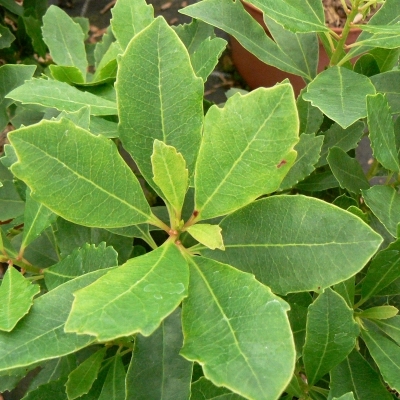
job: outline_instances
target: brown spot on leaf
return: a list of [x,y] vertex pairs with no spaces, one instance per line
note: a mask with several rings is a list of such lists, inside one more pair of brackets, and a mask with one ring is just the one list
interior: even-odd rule
[[285,160],[284,160],[280,161],[280,162],[277,166],[277,168],[280,168],[286,164],[287,164],[287,161]]

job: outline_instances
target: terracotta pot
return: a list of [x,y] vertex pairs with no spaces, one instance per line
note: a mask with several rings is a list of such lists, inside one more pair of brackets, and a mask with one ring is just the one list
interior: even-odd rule
[[[296,95],[305,87],[305,82],[301,77],[285,72],[264,63],[257,58],[241,46],[235,38],[231,37],[230,39],[232,54],[232,58],[237,70],[251,88],[254,89],[261,86],[266,87],[274,86],[276,83],[288,78],[293,85]],[[270,36],[268,29],[263,20],[263,13],[257,8],[251,4],[242,2],[243,6],[264,29],[266,33]],[[323,70],[329,65],[329,59],[321,42],[319,44],[319,54],[318,73]],[[355,28],[350,30],[346,44],[354,43],[361,32],[359,28]],[[343,28],[332,28],[337,34],[341,34]]]

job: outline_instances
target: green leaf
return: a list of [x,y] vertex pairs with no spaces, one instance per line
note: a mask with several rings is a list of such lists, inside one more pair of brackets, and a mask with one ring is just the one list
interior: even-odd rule
[[397,342],[397,343],[400,347],[400,316],[396,316],[389,319],[383,320],[374,321],[381,330],[390,337]]
[[127,0],[119,0],[119,3],[114,6],[112,10],[112,15],[111,24],[113,33],[123,50],[125,50],[132,38],[153,22],[154,18],[154,11],[152,5],[147,5],[146,0],[139,0],[135,1]]
[[400,49],[387,49],[375,48],[368,53],[373,56],[377,63],[380,71],[382,73],[392,70],[398,62],[400,54]]
[[[237,1],[233,2],[228,0],[205,0],[189,6],[179,11],[193,18],[198,19],[223,30],[237,39],[240,44],[262,61],[268,64],[287,72],[301,76],[306,79],[311,80],[310,72],[308,69],[302,70],[294,63],[290,56],[283,51],[272,39],[268,37],[263,28],[245,11],[241,2]],[[300,37],[296,34],[296,41],[301,41]]]
[[[25,204],[19,195],[14,184],[13,180],[2,180],[2,185],[0,188],[0,221],[6,221],[13,218],[20,216],[24,213]],[[0,169],[6,168],[2,165],[0,165]]]
[[188,51],[195,74],[203,79],[204,83],[207,79],[207,78],[214,69],[218,62],[220,56],[226,45],[226,41],[221,38],[215,38],[214,32],[214,28],[207,24],[199,20],[192,20],[191,24],[185,24],[174,27],[173,28],[184,44]]
[[[189,172],[189,176],[193,174],[194,165],[200,144],[203,118],[202,102],[203,94],[203,83],[201,78],[196,77],[190,63],[189,56],[186,49],[174,31],[167,24],[163,18],[159,17],[131,41],[126,51],[119,61],[119,67],[116,85],[120,121],[119,126],[119,135],[124,147],[132,156],[146,180],[151,184],[152,180],[151,155],[153,151],[153,143],[155,139],[162,141],[167,145],[173,146],[185,158]],[[138,57],[137,54],[143,54],[145,50],[146,57]],[[174,47],[174,54],[170,52]]]
[[316,0],[306,0],[299,2],[289,2],[285,0],[250,0],[249,2],[264,12],[267,16],[271,18],[288,30],[294,32],[300,32],[304,33],[311,32],[327,32],[328,28],[326,27],[322,5],[320,1]]
[[199,379],[191,385],[191,394],[190,399],[193,400],[241,400],[245,398],[237,394],[233,393],[227,389],[223,387],[218,387],[214,385],[210,381],[203,377]]
[[381,291],[390,284],[400,277],[400,241],[392,242],[386,249],[379,252],[372,261],[368,269],[365,277],[361,283],[361,301],[364,302]]
[[183,338],[181,324],[181,309],[177,308],[173,313],[162,322],[160,327],[149,337],[144,337],[138,334],[135,339],[135,345],[131,361],[126,378],[126,399],[145,400],[152,399],[169,400],[187,400],[190,396],[190,386],[192,375],[192,363],[184,359],[179,353],[183,342]]
[[388,319],[393,317],[396,316],[399,311],[396,307],[387,305],[388,306],[382,306],[372,307],[362,311],[356,314],[356,316],[360,318],[375,319],[379,320]]
[[11,12],[19,16],[22,16],[24,11],[23,7],[15,2],[14,0],[0,0],[0,4],[10,11]]
[[115,42],[115,38],[113,34],[111,26],[108,26],[107,30],[106,31],[103,35],[100,42],[96,43],[95,49],[94,51],[95,65],[96,69],[97,69],[101,61],[110,48],[111,44]]
[[187,190],[189,185],[188,174],[185,161],[182,154],[178,153],[174,147],[166,145],[165,143],[156,139],[153,145],[153,153],[151,157],[151,160],[153,172],[153,180],[161,190],[164,198],[166,201],[174,210],[179,219]]
[[118,124],[115,122],[109,121],[105,119],[100,117],[96,117],[92,116],[90,120],[90,123],[89,128],[90,132],[96,135],[100,135],[104,136],[108,138],[117,138],[118,136]]
[[[395,49],[400,47],[400,37],[399,30],[397,26],[390,26],[357,25],[365,31],[373,33],[369,38],[362,40],[357,40],[357,42],[349,45],[348,48],[356,48],[361,46],[366,47],[374,48],[379,47],[377,48]],[[386,31],[390,29],[393,29],[393,31]]]
[[323,121],[323,114],[318,108],[313,106],[310,102],[304,100],[303,95],[306,91],[302,91],[300,95],[298,96],[297,101],[297,106],[299,115],[300,125],[299,130],[300,134],[307,133],[305,134],[310,134],[314,133],[318,131]]
[[318,161],[320,156],[321,147],[324,139],[323,136],[316,136],[313,133],[309,134],[304,133],[300,136],[300,140],[293,149],[297,152],[297,157],[295,162],[283,180],[278,190],[285,190],[291,188],[308,176],[315,170],[315,165]]
[[[241,272],[227,265],[202,257],[195,257],[189,260],[190,272],[189,296],[183,303],[183,318],[184,346],[180,353],[189,360],[197,361],[202,365],[205,377],[218,386],[224,386],[247,398],[265,400],[278,398],[292,378],[295,354],[293,339],[287,317],[288,305],[250,275]],[[240,380],[236,377],[240,370]]]
[[76,399],[84,394],[88,393],[94,382],[97,378],[101,365],[107,349],[108,348],[104,347],[93,354],[84,361],[75,369],[71,373],[68,377],[68,380],[66,384],[66,391],[69,400]]
[[13,100],[4,97],[9,93],[9,92],[21,85],[27,80],[31,78],[35,72],[36,66],[32,65],[27,65],[17,64],[13,65],[7,64],[0,67],[0,131],[3,131],[7,125],[9,121],[9,117],[7,111],[8,106],[12,104]]
[[331,379],[330,386],[331,390],[329,394],[333,397],[339,397],[351,391],[354,393],[357,400],[369,400],[373,399],[386,400],[393,400],[391,395],[382,383],[379,375],[363,357],[357,350],[353,350],[345,360],[330,372]]
[[335,366],[345,359],[354,347],[359,333],[359,329],[357,324],[353,318],[353,311],[341,296],[328,287],[314,302],[309,308],[307,320],[306,339],[303,351],[303,358],[308,382],[311,386],[318,381]]
[[397,226],[400,221],[400,196],[394,188],[387,186],[376,185],[362,192],[365,203],[382,223],[393,237],[397,237]]
[[[289,319],[296,347],[297,356],[299,357],[302,353],[303,348],[305,340],[306,330],[306,325],[308,309],[308,305],[312,302],[311,296],[304,292],[302,294],[298,293],[292,294],[286,297],[286,299],[290,305],[290,310],[288,314]],[[302,298],[309,298],[309,302],[304,302]]]
[[351,392],[346,394],[345,394],[339,397],[334,397],[333,400],[355,400],[355,398],[353,394],[353,392]]
[[[19,161],[12,166],[13,173],[25,182],[32,190],[32,197],[60,216],[79,224],[100,227],[114,227],[125,226],[148,221],[151,211],[137,179],[118,153],[116,145],[102,136],[94,136],[87,131],[78,127],[67,119],[56,122],[43,121],[39,124],[15,131],[8,136],[16,151]],[[49,180],[49,173],[54,179]]]
[[31,197],[29,189],[28,188],[26,195],[26,204],[24,214],[24,225],[23,236],[21,246],[21,252],[35,239],[49,226],[55,221],[56,217],[51,211],[42,204],[37,202]]
[[270,33],[280,49],[284,52],[293,65],[300,70],[305,72],[308,77],[307,81],[311,81],[317,75],[318,59],[319,47],[318,38],[315,32],[309,33],[302,33],[298,34],[287,30],[270,18],[264,15],[264,20]]
[[95,245],[87,244],[81,248],[76,249],[73,253],[63,259],[58,263],[48,268],[44,272],[44,277],[47,289],[51,290],[64,283],[79,276],[101,269],[113,267],[118,265],[117,253],[111,246],[106,248],[106,244],[102,242],[97,249]]
[[323,172],[313,173],[308,177],[297,185],[296,184],[296,188],[309,192],[313,192],[324,191],[328,189],[339,187],[339,184],[334,176],[331,171],[325,171]]
[[400,166],[396,148],[394,128],[394,124],[390,110],[389,104],[384,95],[379,93],[373,96],[367,96],[367,109],[368,119],[369,135],[374,156],[381,164],[385,168],[394,172],[400,172]]
[[38,79],[31,79],[9,93],[7,97],[25,104],[37,104],[42,106],[55,108],[60,111],[65,111],[72,112],[77,111],[86,106],[90,105],[91,114],[96,115],[116,115],[117,111],[116,104],[113,102],[87,92],[83,92],[71,86],[66,83],[52,80]]
[[203,138],[196,166],[195,183],[195,209],[199,212],[198,219],[206,219],[227,214],[251,202],[261,195],[273,192],[278,189],[281,182],[294,161],[296,154],[293,148],[298,140],[298,119],[293,90],[290,84],[283,84],[268,89],[260,88],[244,96],[237,94],[228,99],[223,109],[212,106],[206,114]]
[[[63,118],[69,119],[71,121],[76,125],[84,129],[89,130],[90,124],[90,110],[89,106],[86,106],[75,112],[64,112],[66,111],[61,112],[55,120],[59,121]],[[92,118],[96,118],[100,119],[100,117],[94,117]]]
[[2,300],[2,305],[0,309],[0,330],[2,331],[11,332],[19,321],[28,313],[32,305],[34,296],[40,292],[40,286],[35,284],[24,278],[22,274],[13,267],[9,266],[3,278],[0,288],[0,296]]
[[[42,28],[42,19],[34,17],[30,15],[31,16],[23,16],[22,18],[25,28],[26,32],[31,39],[33,48],[36,53],[40,56],[44,58],[46,57],[46,52],[48,51],[46,43],[43,41]],[[46,5],[47,8],[47,2]]]
[[354,304],[355,288],[355,276],[353,276],[348,279],[333,286],[334,291],[343,297],[349,307],[353,308]]
[[1,24],[0,25],[0,49],[8,48],[15,39],[15,37],[8,28]]
[[[46,384],[52,381],[56,381],[62,379],[64,383],[69,374],[72,370],[76,368],[76,363],[77,363],[75,354],[70,354],[63,357],[52,359],[43,363],[41,363],[41,367],[40,371],[30,382],[28,390],[29,392],[34,390],[41,386]],[[63,392],[65,392],[65,388],[63,388]],[[34,366],[29,367],[34,369]]]
[[380,70],[377,62],[372,54],[365,54],[359,58],[354,65],[353,71],[366,76],[369,77],[380,73]]
[[53,400],[67,400],[66,393],[65,395],[64,380],[58,380],[56,381],[51,381],[28,393],[23,398],[23,400],[42,400],[45,398],[50,398]]
[[357,147],[358,142],[360,141],[363,135],[365,127],[364,123],[362,121],[358,121],[345,129],[344,129],[339,125],[335,123],[326,131],[323,133],[324,139],[324,143],[322,147],[320,159],[317,165],[319,167],[327,164],[327,156],[330,148],[335,146],[341,149],[346,152]]
[[378,329],[374,323],[363,319],[363,323],[366,329],[361,331],[361,335],[372,357],[376,363],[386,383],[393,389],[400,391],[400,348],[396,343],[389,339]]
[[206,82],[208,77],[212,72],[216,66],[220,57],[222,53],[226,47],[227,43],[225,39],[219,38],[215,38],[211,39],[206,39],[190,57],[194,72],[195,72],[196,76],[201,77],[204,82]]
[[[64,257],[72,253],[77,248],[85,246],[88,243],[98,246],[101,242],[105,242],[107,246],[111,246],[118,252],[118,264],[122,264],[128,260],[132,251],[132,239],[123,236],[119,236],[119,233],[114,234],[104,229],[89,228],[71,223],[58,217],[57,224],[57,230],[55,233],[57,240],[57,244],[60,250],[61,256]],[[142,225],[138,225],[140,228]]]
[[[368,23],[368,26],[378,25],[390,26],[395,24],[399,22],[400,8],[400,3],[396,0],[385,0],[380,9],[371,19]],[[372,48],[365,46],[358,46],[357,48],[351,49],[348,56],[352,58]],[[365,31],[361,33],[357,39],[356,43],[359,42],[364,41],[372,36],[372,34]]]
[[76,67],[72,66],[68,66],[50,65],[49,67],[51,74],[54,79],[58,81],[67,83],[71,85],[78,84],[85,84],[85,79],[80,70]]
[[371,81],[375,87],[376,92],[386,94],[387,99],[391,110],[392,114],[400,113],[400,71],[396,70],[391,71],[380,74],[371,77]]
[[365,175],[359,162],[355,158],[351,158],[345,151],[337,147],[332,147],[329,151],[327,158],[330,168],[341,187],[356,194],[359,194],[361,190],[369,189],[370,185]]
[[[43,268],[51,266],[59,261],[59,255],[57,251],[57,245],[55,241],[54,233],[52,227],[50,226],[40,234],[41,235],[31,242],[31,243],[24,251],[24,258],[29,262],[36,267]],[[23,234],[19,234],[12,239],[12,243],[15,248],[21,248],[22,238]]]
[[[84,333],[97,336],[99,341],[108,341],[118,337],[131,335],[137,332],[147,336],[156,330],[162,320],[176,308],[187,294],[188,276],[188,268],[185,260],[175,244],[170,241],[156,250],[145,255],[131,259],[125,264],[84,290],[75,293],[75,299],[71,313],[66,325],[66,331]],[[103,319],[106,314],[108,319]]]
[[64,332],[65,322],[70,312],[73,299],[73,292],[92,283],[107,272],[107,270],[99,270],[66,283],[36,299],[30,312],[16,327],[11,333],[0,332],[0,371],[30,365],[40,361],[60,357],[74,352],[92,343],[95,338],[87,335],[79,335]]
[[125,375],[126,375],[124,366],[121,357],[118,353],[114,358],[114,359],[108,372],[101,393],[97,400],[122,400],[125,396]]
[[334,66],[320,73],[307,87],[307,93],[304,93],[303,98],[317,107],[326,115],[345,129],[361,118],[366,117],[367,113],[365,101],[365,97],[370,94],[375,94],[375,89],[369,78],[351,71],[346,68]]
[[186,231],[189,232],[192,237],[213,251],[215,249],[224,250],[224,246],[222,237],[221,233],[221,229],[218,225],[204,224],[196,224],[186,228]]
[[201,253],[216,260],[228,263],[244,271],[254,273],[257,279],[269,286],[274,292],[284,294],[290,292],[309,291],[322,289],[345,280],[360,271],[382,242],[382,238],[357,217],[343,210],[315,198],[300,196],[288,196],[280,195],[259,200],[224,218],[220,224],[222,229],[225,251],[202,250]]
[[48,9],[43,19],[43,25],[42,29],[43,35],[43,39],[49,48],[50,54],[56,64],[63,66],[76,66],[85,80],[88,63],[87,65],[86,53],[84,43],[84,34],[79,24],[75,23],[62,9],[56,6],[52,5]]

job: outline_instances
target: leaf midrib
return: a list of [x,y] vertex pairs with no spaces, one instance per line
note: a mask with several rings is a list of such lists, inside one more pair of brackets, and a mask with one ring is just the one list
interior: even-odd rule
[[[125,205],[139,214],[144,216],[147,218],[146,221],[143,221],[144,223],[149,222],[149,215],[145,213],[131,204],[104,189],[92,181],[75,171],[67,165],[57,158],[51,155],[39,147],[34,144],[30,142],[25,141],[19,137],[20,142],[24,143],[31,146],[50,158],[50,159],[54,160],[63,167],[70,171],[74,175],[90,184],[100,191],[106,194]],[[21,161],[18,161],[16,165],[20,165]],[[19,156],[19,160],[22,159]],[[16,151],[18,156],[18,151]]]
[[192,259],[188,259],[189,262],[193,264],[196,269],[204,282],[212,298],[223,316],[223,320],[225,321],[228,326],[236,346],[239,351],[239,353],[243,358],[252,374],[256,380],[259,388],[262,393],[264,393],[264,389],[263,386],[259,380],[257,375],[254,371],[247,358],[245,354],[242,350],[238,341],[234,330],[230,323],[230,319],[226,315],[221,305],[215,295],[206,278],[196,263]]

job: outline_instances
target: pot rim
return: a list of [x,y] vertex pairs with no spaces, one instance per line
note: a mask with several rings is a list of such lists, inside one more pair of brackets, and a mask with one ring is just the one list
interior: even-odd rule
[[[259,14],[263,15],[263,12],[258,8],[252,4],[247,2],[243,0],[241,0],[241,1],[245,7],[247,7],[251,9],[255,12]],[[341,34],[343,30],[343,28],[337,27],[332,27],[328,28],[330,29],[336,33],[337,34]],[[360,34],[362,30],[360,28],[352,27],[351,26],[350,31],[355,32],[360,32]]]

